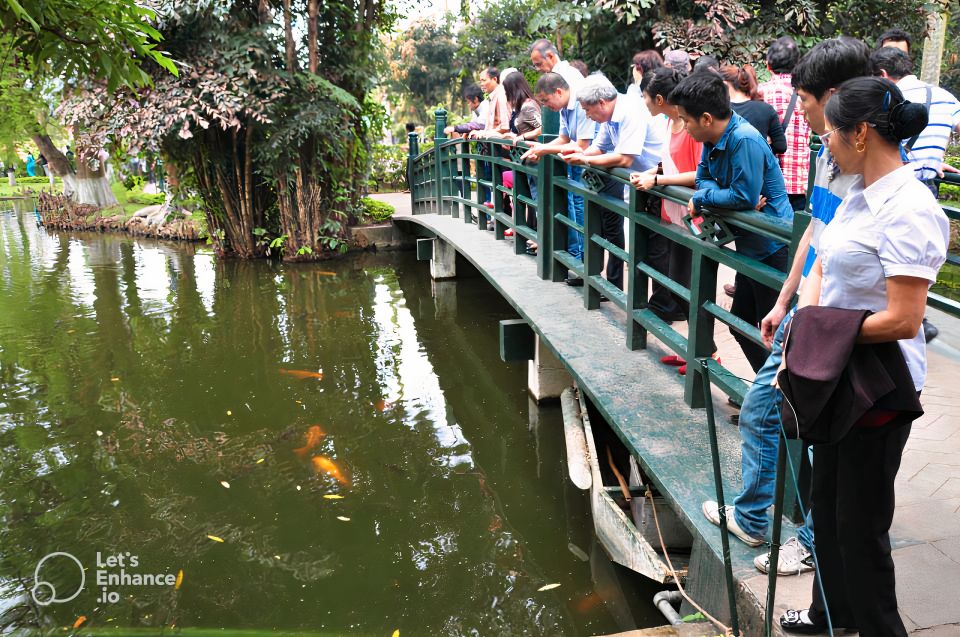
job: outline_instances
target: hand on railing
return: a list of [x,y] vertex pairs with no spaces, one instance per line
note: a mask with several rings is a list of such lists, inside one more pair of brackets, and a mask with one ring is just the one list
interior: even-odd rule
[[529,148],[520,158],[521,161],[525,161],[538,162],[541,156],[540,149],[545,145],[534,141],[528,141]]
[[564,151],[560,153],[560,159],[571,165],[589,166],[587,156],[583,152],[575,151]]
[[646,191],[655,186],[656,178],[658,174],[658,167],[654,167],[646,171],[640,172],[631,172],[629,179],[632,186],[638,190]]

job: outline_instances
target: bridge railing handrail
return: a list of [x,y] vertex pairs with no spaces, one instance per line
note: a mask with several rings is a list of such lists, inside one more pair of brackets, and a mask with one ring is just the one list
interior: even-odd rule
[[[458,217],[482,230],[491,222],[496,240],[512,239],[515,254],[525,254],[527,241],[535,241],[539,277],[561,283],[569,271],[584,279],[584,306],[589,310],[598,308],[602,294],[626,312],[626,344],[629,349],[645,348],[648,331],[685,360],[712,356],[715,320],[760,345],[759,330],[723,308],[716,300],[717,270],[721,264],[768,287],[779,289],[786,274],[735,251],[728,245],[738,230],[748,231],[788,245],[792,257],[811,216],[798,211],[792,224],[755,211],[705,210],[698,230],[688,216],[685,227],[667,222],[643,209],[643,195],[629,185],[630,170],[585,167],[580,182],[567,179],[567,165],[554,155],[546,155],[535,163],[523,163],[518,158],[530,145],[504,138],[448,139],[443,133],[447,113],[437,111],[435,146],[421,154],[412,137],[409,161],[410,187],[414,213],[433,212]],[[647,265],[647,241],[654,234],[691,250],[692,270],[689,288]],[[687,333],[683,335],[649,308],[648,280],[655,281],[689,304]],[[612,211],[626,221],[627,246],[619,249],[601,236],[601,211]],[[741,400],[748,386],[713,359],[709,364],[714,384],[734,398]],[[601,276],[604,250],[621,257],[628,266],[622,292]],[[688,188],[670,186],[654,188],[647,192],[659,199],[685,205],[694,191]],[[702,402],[702,377],[692,365],[685,381],[685,400],[694,407]],[[577,224],[566,214],[568,194],[584,197],[584,224]],[[584,256],[579,262],[567,250],[567,232],[571,228],[583,236]],[[960,317],[960,303],[931,293],[928,304]],[[612,182],[626,186],[626,198],[613,197],[599,191]],[[551,133],[541,136],[541,142],[554,138],[545,108],[544,129]],[[513,184],[508,188],[503,184],[503,174],[513,170]],[[529,220],[516,210],[529,205],[534,213]],[[538,186],[534,198],[527,177]],[[513,213],[508,212],[507,196],[513,199]],[[950,218],[958,218],[960,211],[949,211]],[[813,168],[816,145],[810,154]]]

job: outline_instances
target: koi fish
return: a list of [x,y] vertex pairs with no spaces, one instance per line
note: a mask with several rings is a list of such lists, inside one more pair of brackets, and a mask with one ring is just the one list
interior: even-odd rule
[[593,592],[588,595],[575,602],[574,606],[577,611],[584,614],[590,611],[596,607],[604,603],[602,597],[595,592]]
[[80,615],[76,620],[73,625],[73,628],[76,629],[78,628],[87,622],[87,617],[84,615]]
[[313,379],[321,380],[323,377],[323,373],[304,370],[295,370],[280,368],[279,373],[291,376],[300,380]]
[[182,568],[178,572],[176,579],[174,588],[176,589],[174,590],[179,590],[182,584],[184,575]]
[[305,434],[305,445],[294,449],[293,452],[300,457],[305,457],[308,453],[319,445],[322,439],[326,434],[319,425],[312,425]]
[[311,460],[317,474],[324,473],[333,477],[342,484],[346,485],[350,484],[349,480],[345,477],[338,466],[331,460],[324,456],[314,456]]

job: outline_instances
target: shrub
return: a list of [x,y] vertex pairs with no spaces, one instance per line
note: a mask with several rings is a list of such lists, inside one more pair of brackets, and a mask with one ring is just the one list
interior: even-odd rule
[[392,205],[367,197],[361,198],[361,204],[363,208],[363,216],[372,218],[375,222],[383,222],[390,218],[395,213],[395,209]]
[[373,146],[370,163],[371,168],[370,179],[375,183],[378,190],[382,187],[387,188],[400,188],[405,186],[406,182],[407,154],[400,146],[378,144]]
[[131,192],[127,199],[128,203],[147,205],[158,205],[163,204],[166,198],[165,193],[160,193],[152,194],[140,192]]

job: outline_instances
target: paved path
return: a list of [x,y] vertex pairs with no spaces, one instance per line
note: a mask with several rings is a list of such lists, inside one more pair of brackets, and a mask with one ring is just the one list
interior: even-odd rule
[[[927,316],[940,328],[940,336],[928,348],[928,376],[922,399],[926,414],[913,425],[897,481],[897,503],[892,531],[901,615],[912,634],[934,637],[960,637],[960,496],[960,394],[953,382],[960,378],[960,320],[931,309]],[[798,577],[781,577],[778,584],[777,609],[806,607],[810,599],[812,574]],[[742,377],[751,377],[751,371],[729,331],[721,326],[715,334],[720,354],[726,366]],[[763,602],[766,592],[766,575],[742,573],[739,582]],[[630,353],[647,358],[643,367],[652,365],[664,374],[675,373],[659,366],[654,361],[668,349],[651,337],[647,351]],[[373,195],[396,206],[398,216],[410,215],[410,195],[397,193]],[[717,299],[729,308],[729,300],[722,292],[722,283],[732,282],[733,272],[721,268]],[[598,312],[607,321],[623,323],[625,316],[619,309],[605,307]],[[473,232],[469,235],[491,243],[496,243],[490,234]],[[519,267],[535,271],[534,260],[516,257],[525,263]],[[457,220],[456,227],[467,233],[470,227]],[[617,337],[615,346],[625,351],[622,338]],[[682,395],[682,388],[678,383],[673,390]],[[681,331],[684,324],[674,324]]]

